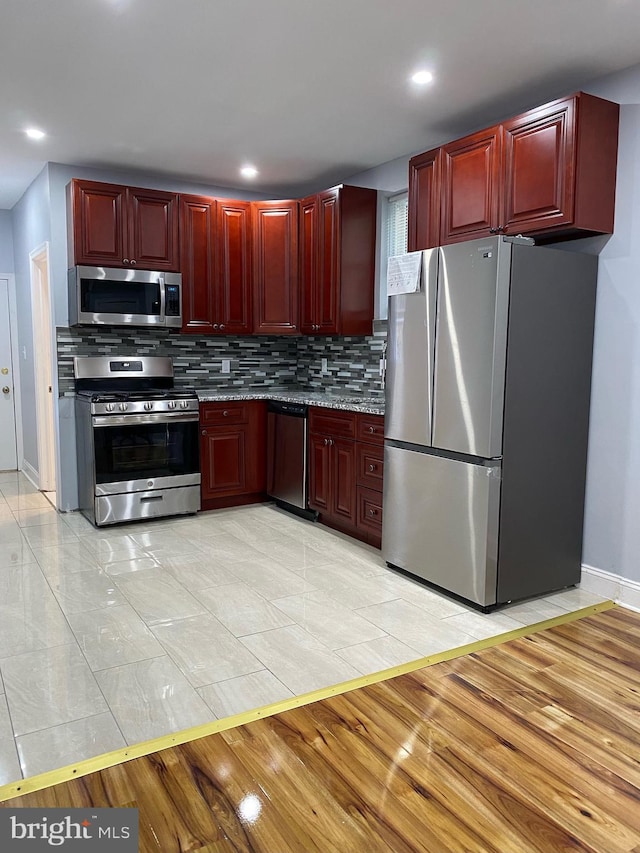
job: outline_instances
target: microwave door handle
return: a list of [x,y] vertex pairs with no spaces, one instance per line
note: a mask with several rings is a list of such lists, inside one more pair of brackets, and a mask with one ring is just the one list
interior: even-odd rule
[[158,280],[160,291],[160,322],[163,323],[165,322],[165,306],[166,302],[165,287],[165,278],[164,274],[160,274]]

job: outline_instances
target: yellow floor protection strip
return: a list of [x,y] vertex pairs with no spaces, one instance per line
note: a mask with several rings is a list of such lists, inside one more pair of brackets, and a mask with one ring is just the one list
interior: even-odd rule
[[476,652],[611,609],[617,605],[612,601],[604,601],[563,615],[445,651],[377,672],[231,716],[110,752],[0,787],[0,802],[41,790],[108,768],[127,761],[223,731],[353,690],[383,681],[443,662]]

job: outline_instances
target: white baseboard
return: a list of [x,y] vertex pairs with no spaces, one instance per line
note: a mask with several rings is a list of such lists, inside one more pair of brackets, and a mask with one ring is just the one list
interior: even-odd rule
[[588,565],[583,564],[580,588],[585,590],[614,600],[622,606],[640,613],[640,582],[634,581],[613,573],[607,572]]
[[21,471],[34,486],[39,490],[39,474],[37,470],[25,459],[23,459],[22,464]]

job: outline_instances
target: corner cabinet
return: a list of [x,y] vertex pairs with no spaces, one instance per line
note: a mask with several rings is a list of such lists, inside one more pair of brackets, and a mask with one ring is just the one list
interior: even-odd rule
[[260,334],[299,334],[298,307],[298,212],[299,202],[295,200],[251,202],[251,213],[253,248],[253,304],[254,332]]
[[375,256],[377,192],[371,189],[342,185],[303,199],[300,203],[300,254],[301,304],[301,330],[303,334],[337,334],[360,335],[371,334],[374,307]]
[[[409,170],[409,249],[416,250],[499,233],[507,235],[528,234],[547,241],[612,233],[614,224],[619,108],[616,104],[582,92],[526,112],[498,125],[457,140],[412,159]],[[439,213],[434,201],[437,197],[440,201]]]
[[179,196],[173,193],[80,180],[74,180],[67,187],[69,216],[68,231],[69,264],[147,269],[165,271],[180,271],[178,213]]
[[199,334],[249,334],[252,329],[250,286],[251,282],[250,204],[246,202],[187,195],[181,195],[180,200],[181,267],[183,278],[183,332]]
[[200,408],[201,503],[203,510],[246,504],[266,499],[266,404],[263,400],[221,403],[201,403]]

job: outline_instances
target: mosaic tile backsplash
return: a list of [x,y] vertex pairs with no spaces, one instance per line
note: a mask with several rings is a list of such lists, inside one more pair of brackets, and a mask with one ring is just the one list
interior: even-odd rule
[[[218,389],[279,387],[296,386],[315,390],[338,389],[370,396],[384,396],[380,373],[380,363],[386,339],[386,322],[375,322],[373,335],[364,337],[222,337],[208,338],[150,329],[131,329],[111,327],[57,328],[58,390],[60,395],[70,395],[74,393],[73,356],[107,355],[120,356],[169,356],[173,358],[176,385]],[[221,359],[230,359],[230,374],[221,373]],[[322,358],[327,358],[327,372],[322,371]]]

